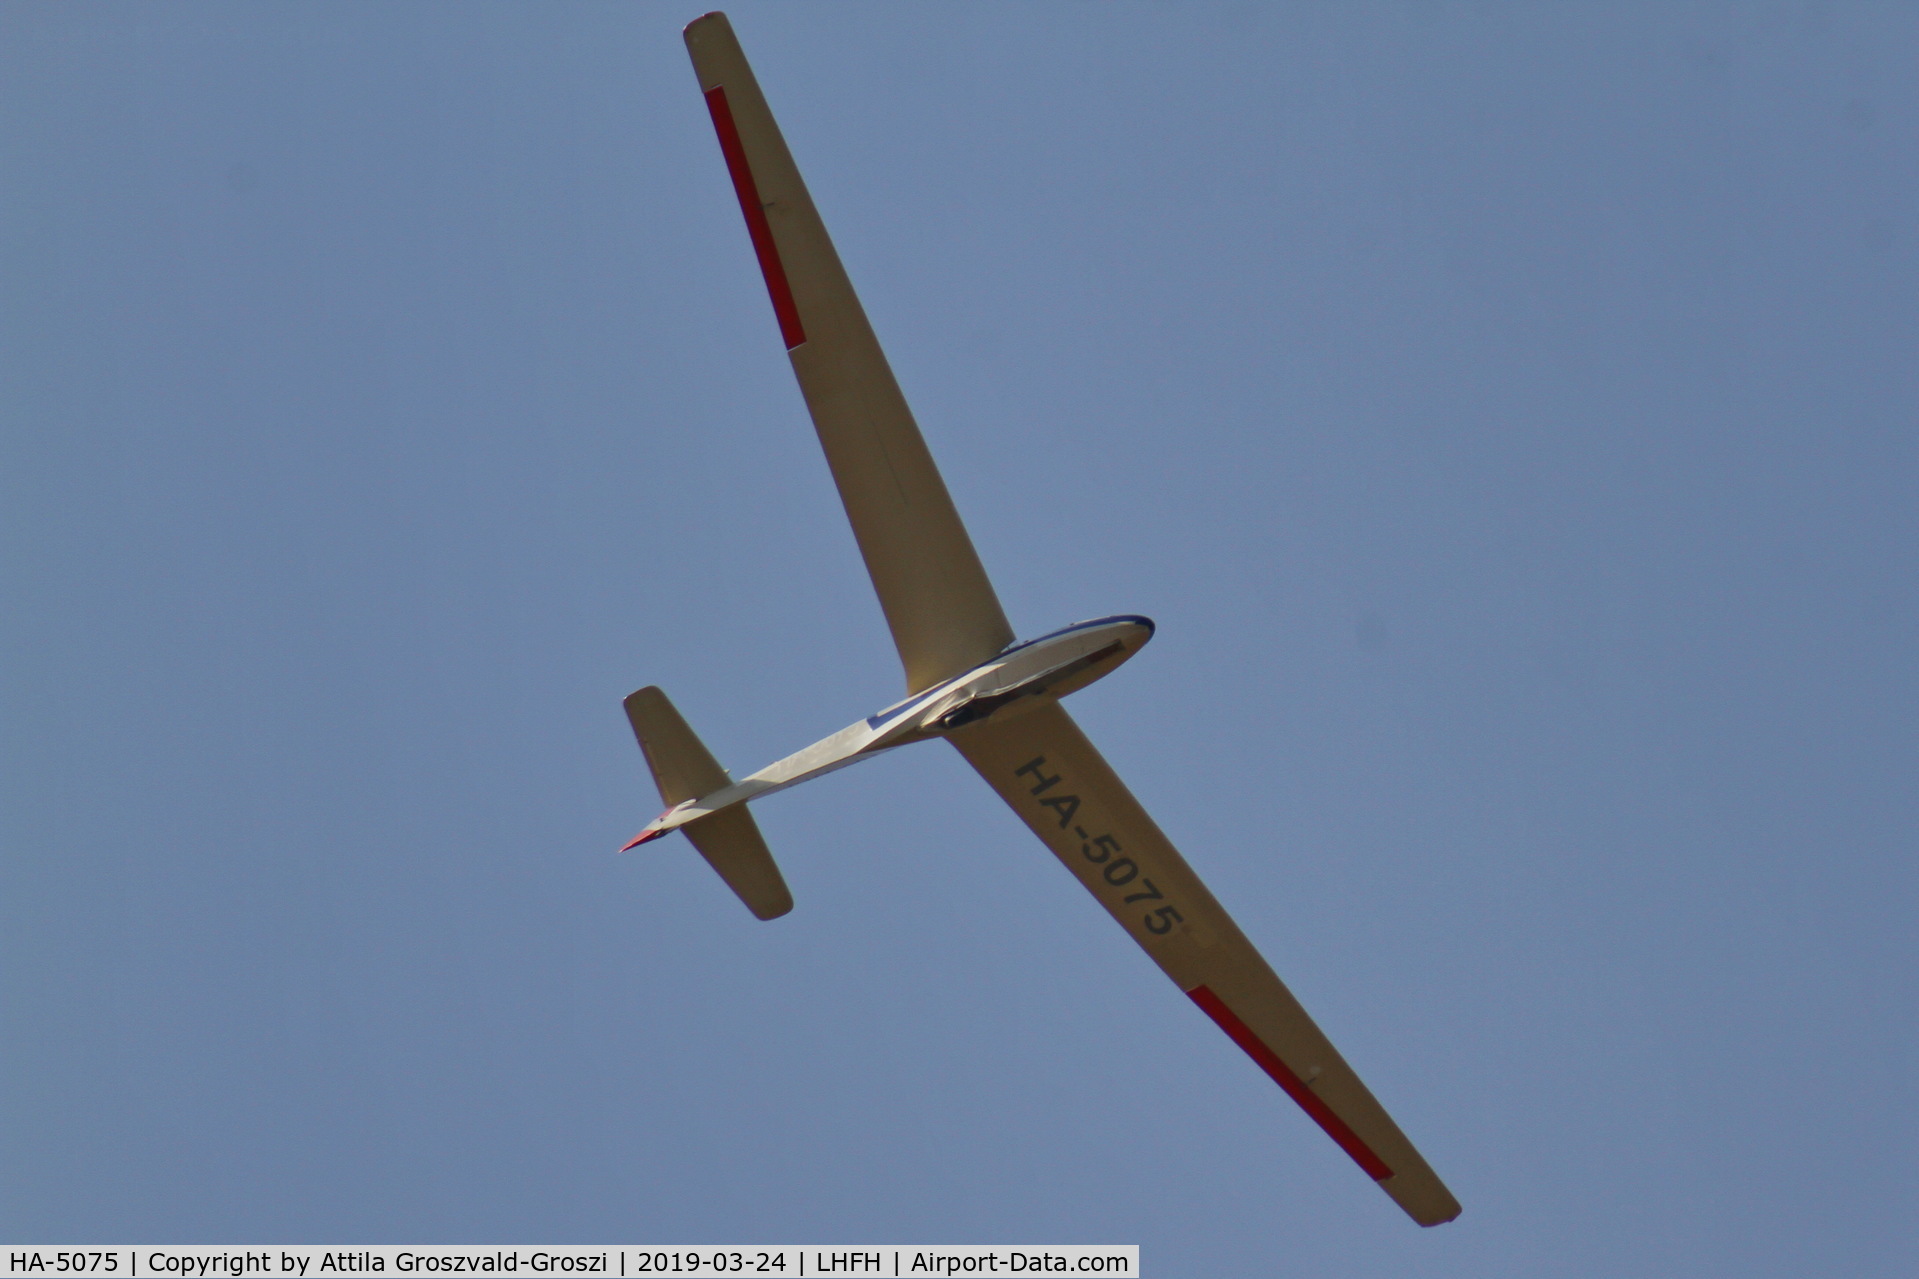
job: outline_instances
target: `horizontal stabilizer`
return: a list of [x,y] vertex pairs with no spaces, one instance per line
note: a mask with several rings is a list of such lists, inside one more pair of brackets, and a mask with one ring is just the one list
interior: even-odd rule
[[[669,808],[728,786],[732,780],[691,729],[660,688],[649,686],[630,695],[623,703],[662,800]],[[743,805],[716,812],[680,827],[711,866],[756,917],[765,920],[783,915],[793,908],[792,896],[750,812]]]
[[711,815],[681,828],[700,853],[756,917],[767,921],[792,911],[794,901],[749,809],[741,805]]

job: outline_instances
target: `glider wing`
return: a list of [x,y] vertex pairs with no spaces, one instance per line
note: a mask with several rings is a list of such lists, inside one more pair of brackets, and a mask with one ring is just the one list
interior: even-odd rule
[[1325,1132],[1419,1224],[1429,1226],[1451,1220],[1461,1212],[1456,1200],[1066,712],[1056,702],[1004,720],[991,720],[951,735],[957,749],[1176,984],[1287,1092]]
[[785,345],[905,669],[908,693],[917,693],[993,657],[1015,637],[736,38],[724,15],[715,12],[690,23],[684,34],[755,249]]

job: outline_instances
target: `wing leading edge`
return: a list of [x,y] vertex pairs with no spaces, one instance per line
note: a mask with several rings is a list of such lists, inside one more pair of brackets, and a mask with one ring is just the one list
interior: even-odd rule
[[1424,1227],[1458,1217],[1460,1205],[1063,708],[1055,703],[1003,721],[989,721],[949,738],[962,755],[1177,985],[1256,1061],[1401,1208]]

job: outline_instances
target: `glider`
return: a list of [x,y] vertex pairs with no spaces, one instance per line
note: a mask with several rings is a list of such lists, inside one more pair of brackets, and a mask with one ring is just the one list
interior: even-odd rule
[[1459,1204],[1066,712],[1059,699],[1113,671],[1151,638],[1154,624],[1140,616],[1115,616],[1080,623],[1018,643],[726,17],[714,12],[688,25],[685,38],[790,359],[905,670],[907,698],[735,783],[656,686],[640,689],[624,704],[666,808],[625,847],[631,848],[680,829],[755,915],[770,920],[791,910],[792,898],[746,803],[902,745],[933,739],[948,740],[1185,994],[1209,1016],[1414,1220],[1429,1227],[1457,1217]]

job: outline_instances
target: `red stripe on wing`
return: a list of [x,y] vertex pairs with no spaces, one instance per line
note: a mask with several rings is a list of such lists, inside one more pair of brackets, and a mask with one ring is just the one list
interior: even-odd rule
[[1382,1181],[1395,1175],[1382,1159],[1316,1094],[1208,987],[1201,985],[1186,993],[1203,1010],[1352,1158],[1376,1181]]
[[743,212],[786,347],[790,350],[804,343],[806,338],[799,314],[769,222],[722,86],[716,86],[704,95],[717,132],[721,148]]

